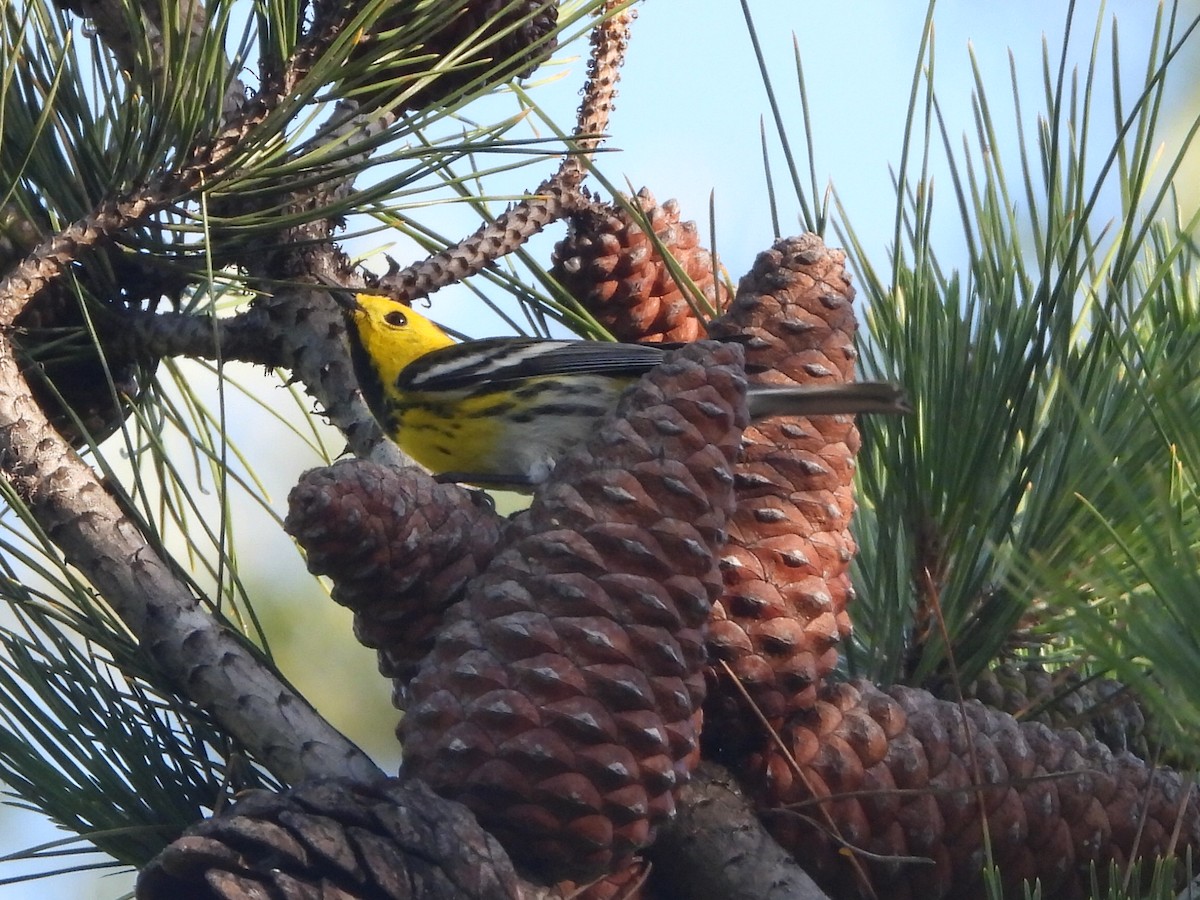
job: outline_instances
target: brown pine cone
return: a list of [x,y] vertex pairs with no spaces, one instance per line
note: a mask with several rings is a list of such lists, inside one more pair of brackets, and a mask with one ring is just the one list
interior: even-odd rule
[[330,576],[333,581],[332,599],[354,611],[355,635],[361,643],[378,651],[381,673],[394,680],[393,702],[403,710],[406,688],[422,658],[428,653],[448,607],[459,600],[468,581],[482,571],[494,552],[503,520],[476,494],[452,485],[439,484],[416,467],[397,470],[364,460],[343,460],[332,466],[306,472],[289,496],[289,511],[284,526],[306,552],[309,571]]
[[[554,250],[552,275],[619,340],[637,342],[690,342],[705,336],[705,329],[638,220],[621,207],[612,206],[602,214],[586,213],[572,219],[570,233]],[[646,214],[656,236],[700,290],[710,306],[720,313],[730,300],[711,252],[700,246],[695,222],[681,222],[678,204],[672,199],[660,206],[645,187],[631,200]]]
[[[1021,879],[1039,879],[1045,896],[1080,899],[1089,895],[1089,864],[1103,875],[1110,861],[1200,850],[1200,800],[1186,790],[1177,772],[1152,769],[1129,754],[1117,755],[1072,731],[1053,731],[1038,723],[1022,723],[971,700],[960,706],[915,689],[895,687],[886,694],[866,683],[828,686],[812,709],[795,714],[780,733],[800,772],[772,745],[756,763],[754,789],[772,833],[835,897],[970,898],[982,896],[983,835],[981,811],[985,811],[992,854],[1008,895],[1020,896]],[[1169,843],[1178,819],[1184,823],[1177,847]],[[869,858],[845,853],[846,845],[877,855]],[[1135,843],[1143,813],[1146,817],[1140,844]]]
[[[851,630],[845,607],[853,595],[848,569],[856,548],[848,530],[854,507],[852,484],[859,438],[852,415],[769,419],[747,428],[737,469],[737,507],[722,565],[726,591],[714,610],[708,642],[712,657],[727,664],[769,723],[778,724],[793,710],[811,707],[822,679],[837,665],[839,643]],[[710,325],[712,337],[743,343],[746,349],[746,370],[751,382],[778,384],[829,384],[853,381],[855,363],[853,297],[841,252],[828,250],[814,234],[780,241],[760,256],[741,284],[730,312]],[[748,714],[738,692],[717,665],[707,713],[706,743],[716,754],[735,759],[745,742],[760,743],[765,731]]]
[[[1051,672],[1034,663],[1019,666],[1005,661],[985,671],[963,689],[964,697],[978,699],[986,705],[1014,716],[1022,721],[1039,721],[1055,729],[1072,728],[1089,740],[1098,740],[1115,752],[1128,750],[1143,759],[1147,759],[1146,717],[1135,695],[1119,682],[1105,678],[1084,678],[1076,672],[1066,668]],[[951,685],[942,685],[935,691],[940,698],[951,700],[956,698]]]
[[472,581],[411,685],[413,702],[398,731],[405,750],[404,772],[467,804],[532,877],[585,882],[624,867],[674,809],[674,794],[697,761],[699,713],[704,691],[703,628],[721,583],[716,561],[732,504],[732,465],[746,416],[739,347],[703,343],[680,349],[627,393],[615,414],[602,420],[588,442],[561,461],[483,574]]
[[4,273],[28,254],[47,236],[44,231],[18,204],[10,202],[0,205],[0,274]]
[[521,896],[518,880],[505,853],[462,806],[440,798],[422,784],[389,779],[370,785],[338,780],[311,781],[281,794],[251,792],[225,813],[197,824],[166,848],[140,872],[136,890],[137,900],[244,900],[248,898],[329,898],[333,900],[419,900],[484,900],[511,900]]
[[[411,26],[412,6],[397,2],[377,19],[371,32],[363,35],[350,60],[375,59],[368,79],[375,82],[385,79],[401,79],[398,85],[372,91],[371,102],[386,106],[398,102],[401,109],[416,110],[437,105],[479,81],[478,90],[528,75],[549,58],[557,46],[557,2],[553,0],[457,0],[457,11],[448,14],[442,27],[426,39],[421,53],[400,56],[384,46],[392,34]],[[428,84],[408,94],[413,84],[426,76],[430,68],[429,55],[442,59],[453,54],[454,64]],[[361,102],[367,96],[348,83],[347,94]],[[459,48],[470,38],[474,49],[464,55]]]

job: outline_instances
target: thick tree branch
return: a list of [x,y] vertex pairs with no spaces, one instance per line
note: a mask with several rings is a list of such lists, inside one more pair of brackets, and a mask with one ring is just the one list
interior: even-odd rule
[[828,900],[827,895],[767,833],[729,772],[713,763],[702,763],[689,784],[680,790],[678,815],[664,828],[648,854],[653,864],[652,883],[662,897],[685,900]]
[[180,356],[198,359],[237,361],[274,368],[286,365],[278,337],[273,333],[269,313],[260,307],[253,307],[228,318],[217,319],[210,316],[175,312],[126,311],[112,318],[104,332],[105,346],[120,352],[159,358]]
[[377,768],[361,751],[325,722],[305,700],[282,682],[248,646],[214,620],[160,558],[95,475],[50,426],[20,374],[8,336],[0,332],[0,457],[8,481],[67,559],[86,576],[136,636],[150,658],[182,692],[208,711],[274,772],[288,781],[332,774],[367,779],[378,776]]

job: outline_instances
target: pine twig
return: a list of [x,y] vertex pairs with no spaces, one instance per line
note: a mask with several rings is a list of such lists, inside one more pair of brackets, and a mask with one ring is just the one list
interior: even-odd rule
[[631,26],[637,12],[629,8],[628,0],[608,0],[600,14],[604,17],[590,35],[591,49],[589,64],[589,77],[585,85],[574,131],[574,142],[581,153],[571,155],[564,159],[559,174],[565,184],[579,185],[586,175],[587,164],[603,140],[611,114],[615,108],[616,88],[627,49]]
[[379,287],[399,300],[409,303],[480,272],[487,266],[518,248],[553,222],[592,207],[594,202],[559,172],[543,183],[527,198],[514,206],[458,244],[404,269],[384,276],[379,281]]
[[626,52],[630,27],[635,16],[627,0],[609,0],[598,14],[603,18],[592,31],[589,75],[573,134],[579,152],[567,155],[557,172],[533,191],[531,195],[453,247],[380,279],[379,287],[403,302],[409,303],[480,272],[491,263],[516,250],[545,227],[568,216],[599,210],[597,204],[580,188],[588,162],[601,141],[614,105],[618,73]]

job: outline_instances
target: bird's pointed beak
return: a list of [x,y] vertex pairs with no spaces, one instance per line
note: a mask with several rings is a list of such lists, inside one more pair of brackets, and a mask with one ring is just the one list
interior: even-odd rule
[[330,287],[329,292],[332,298],[345,310],[349,312],[357,312],[362,310],[362,306],[358,301],[355,293],[346,289]]
[[337,304],[348,312],[362,311],[362,307],[358,300],[355,292],[349,289],[325,276],[318,276],[319,280],[323,283],[327,291]]

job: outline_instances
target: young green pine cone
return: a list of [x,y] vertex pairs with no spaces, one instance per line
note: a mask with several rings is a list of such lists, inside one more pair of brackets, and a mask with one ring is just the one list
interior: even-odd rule
[[[552,275],[619,340],[634,342],[689,342],[705,336],[704,323],[697,316],[638,219],[622,208],[613,206],[602,214],[589,213],[572,219],[570,234],[555,247]],[[660,206],[645,187],[632,200],[649,219],[653,231],[716,312],[721,312],[730,300],[712,253],[700,245],[695,222],[681,222],[678,205],[673,199]]]

